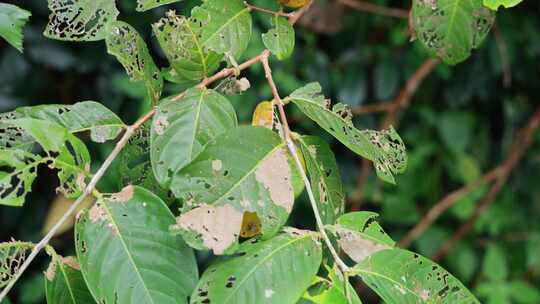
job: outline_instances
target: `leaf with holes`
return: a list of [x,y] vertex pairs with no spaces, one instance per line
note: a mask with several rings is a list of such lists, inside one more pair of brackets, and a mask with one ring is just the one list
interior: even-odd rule
[[0,243],[0,288],[2,288],[9,284],[14,278],[15,272],[16,274],[25,260],[28,252],[34,247],[34,244],[25,242],[11,241],[7,242]]
[[89,288],[97,302],[116,303],[186,303],[198,279],[198,273],[194,253],[180,237],[171,235],[168,227],[174,223],[174,217],[163,201],[146,189],[135,186],[128,186],[119,193],[102,197],[92,208],[79,215],[75,230],[77,255],[83,275]]
[[23,29],[28,20],[31,15],[31,13],[14,5],[5,3],[0,3],[0,37],[4,38],[7,42],[21,52],[23,51]]
[[23,129],[14,125],[9,123],[10,121],[24,117],[22,114],[15,111],[10,111],[12,112],[0,113],[0,148],[5,149],[18,149],[30,152],[35,142],[33,138]]
[[137,0],[137,5],[136,10],[140,12],[143,12],[160,6],[177,2],[181,1],[183,0]]
[[191,15],[195,23],[199,23],[202,30],[200,34],[200,40],[203,47],[214,51],[220,54],[229,54],[235,59],[239,59],[248,46],[252,32],[252,21],[249,9],[244,4],[242,0],[203,0],[203,4],[193,9]]
[[294,200],[294,190],[290,163],[284,141],[274,132],[262,127],[242,126],[228,131],[207,145],[194,161],[176,174],[171,184],[171,189],[176,196],[184,199],[183,214],[177,218],[177,224],[172,228],[182,235],[191,246],[198,249],[212,249],[217,255],[231,252],[237,244],[244,211],[256,213],[262,223],[261,233],[263,238],[269,238],[279,231],[287,219],[292,209]]
[[44,163],[51,167],[59,170],[58,175],[60,182],[59,190],[69,198],[79,196],[85,186],[85,178],[88,173],[90,162],[89,153],[84,143],[70,133],[63,127],[53,122],[28,118],[22,118],[5,121],[7,125],[23,130],[46,152],[46,157],[38,157],[17,149],[10,153],[6,152],[5,157],[9,160],[13,161],[15,166],[7,162],[8,171],[3,171],[0,176],[2,180],[2,187],[1,204],[7,198],[7,204],[23,205],[24,197],[29,190],[35,175],[36,166],[40,163]]
[[115,5],[115,0],[48,0],[48,6],[51,12],[47,26],[44,32],[45,36],[52,39],[72,41],[95,41],[104,39],[107,33],[106,32],[109,23],[115,21],[119,13]]
[[337,221],[337,225],[327,227],[336,237],[339,247],[353,260],[358,263],[377,252],[394,247],[395,243],[383,230],[376,220],[378,214],[371,212],[353,212],[342,215]]
[[308,174],[312,185],[314,195],[324,224],[334,224],[337,218],[344,213],[345,205],[345,196],[339,170],[338,169],[335,157],[328,144],[323,140],[315,136],[303,136],[298,138],[303,156],[305,160]]
[[60,256],[50,247],[46,249],[51,257],[51,262],[45,274],[45,288],[47,303],[50,304],[91,304],[95,302],[88,288],[80,270],[80,265],[75,257],[64,257]]
[[462,62],[470,56],[472,50],[477,48],[482,42],[487,35],[495,19],[495,13],[483,6],[482,0],[472,0],[468,1],[456,0],[414,0],[412,10],[412,26],[416,37],[429,51],[432,55],[441,58],[446,64],[456,64]]
[[289,57],[292,53],[294,49],[295,43],[295,32],[293,27],[286,18],[276,15],[272,17],[272,23],[274,28],[270,29],[267,33],[262,34],[262,39],[264,44],[279,60],[283,60]]
[[151,132],[151,158],[153,170],[157,180],[164,186],[168,186],[174,174],[192,161],[203,149],[206,144],[221,134],[237,126],[237,120],[234,108],[227,99],[213,90],[192,88],[186,91],[185,95],[180,101],[171,98],[161,101],[153,118]]
[[[353,286],[347,281],[346,283],[343,275],[337,267],[331,268],[329,266],[325,265],[326,270],[328,274],[328,278],[317,277],[314,285],[304,294],[303,299],[309,300],[309,303],[318,304],[360,304],[362,303],[357,294]],[[350,302],[348,299],[350,296]],[[314,292],[311,291],[312,288]]]
[[355,128],[352,122],[352,114],[345,104],[337,104],[333,106],[332,110],[329,109],[329,102],[322,94],[321,86],[317,83],[311,83],[293,92],[288,99],[298,106],[303,113],[313,120],[321,127],[331,134],[351,150],[363,157],[374,162],[377,174],[384,181],[391,183],[395,183],[394,175],[405,172],[407,161],[407,157],[404,144],[399,136],[393,128],[382,131],[365,130],[361,131]]
[[69,105],[44,105],[28,107],[22,107],[15,110],[19,113],[26,117],[54,122],[66,128],[71,133],[90,131],[91,139],[96,142],[101,143],[106,141],[115,139],[125,126],[121,119],[113,112],[108,109],[100,103],[92,101],[84,101]]
[[484,7],[485,6],[496,11],[501,5],[505,8],[510,8],[516,6],[522,2],[524,0],[483,0]]
[[318,236],[315,232],[298,230],[293,228],[287,228],[285,232],[269,240],[256,242],[248,241],[241,245],[235,257],[218,261],[209,267],[202,276],[191,298],[191,304],[215,303],[226,304],[243,304],[262,303],[271,304],[296,303],[313,280],[319,268],[322,258],[321,246],[318,240]]
[[108,53],[116,57],[118,61],[122,64],[132,81],[143,81],[150,99],[155,103],[160,99],[163,86],[163,79],[159,70],[152,58],[144,41],[132,26],[124,22],[117,21],[110,24],[106,38],[107,49]]
[[480,303],[465,286],[443,268],[426,258],[412,252],[398,248],[380,251],[369,257],[352,269],[352,273],[360,276],[368,286],[380,296],[386,303],[453,303]]
[[118,176],[116,183],[119,189],[129,185],[133,185],[140,186],[150,191],[162,199],[168,205],[172,204],[175,200],[174,196],[165,188],[160,185],[156,179],[153,172],[150,157],[150,123],[148,122],[139,128],[135,134],[128,141],[126,145],[119,154],[116,161],[113,164]]
[[199,80],[212,74],[218,67],[223,56],[209,50],[202,45],[200,36],[203,30],[202,23],[193,18],[189,18],[177,15],[174,11],[169,11],[166,16],[156,23],[152,25],[153,31],[162,49],[176,74],[189,80]]

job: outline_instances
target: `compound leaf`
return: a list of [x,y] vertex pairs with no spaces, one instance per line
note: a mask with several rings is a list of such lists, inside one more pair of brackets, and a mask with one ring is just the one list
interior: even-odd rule
[[432,55],[440,57],[446,64],[456,64],[462,62],[470,56],[472,50],[477,48],[482,42],[487,35],[495,19],[495,13],[483,5],[482,0],[472,0],[468,1],[458,0],[442,0],[436,1],[414,0],[412,11],[412,24],[416,36]]
[[155,175],[160,184],[167,186],[176,172],[191,162],[202,150],[206,143],[214,139],[219,135],[237,126],[237,120],[234,108],[226,98],[213,90],[192,88],[186,91],[185,95],[180,101],[171,98],[161,101],[152,122],[151,135],[151,156],[152,166]]
[[9,284],[14,278],[14,276],[18,271],[26,258],[27,253],[34,247],[34,244],[26,242],[12,241],[0,243],[0,288],[2,288]]
[[19,113],[26,117],[54,122],[66,128],[71,133],[76,133],[86,131],[90,131],[91,139],[96,142],[102,143],[108,140],[115,139],[125,126],[121,119],[113,112],[108,109],[100,103],[92,101],[84,101],[69,105],[44,105],[28,107],[22,107],[15,110]]
[[177,2],[181,1],[183,0],[137,0],[137,5],[136,10],[140,12],[143,12],[160,6]]
[[47,303],[50,304],[93,304],[95,302],[88,288],[80,270],[80,265],[75,257],[63,257],[57,254],[50,248],[47,249],[52,259],[45,274],[45,288]]
[[480,303],[465,286],[443,268],[426,258],[412,252],[398,248],[385,250],[375,253],[353,268],[352,272],[358,275],[387,303],[394,303],[398,304],[405,303]]
[[219,261],[210,266],[202,276],[191,298],[191,304],[208,303],[233,304],[263,303],[270,304],[295,303],[301,296],[313,280],[319,268],[322,258],[321,246],[315,232],[297,230],[289,227],[286,232],[266,241],[252,242],[248,241],[242,244],[239,249],[236,257]]
[[168,227],[174,223],[174,217],[163,201],[146,189],[135,186],[128,186],[119,193],[102,197],[92,208],[80,214],[75,229],[77,255],[81,265],[81,269],[90,290],[98,303],[187,303],[187,299],[199,278],[194,253],[180,237],[171,235]]
[[299,107],[302,112],[317,123],[321,127],[331,134],[351,150],[363,157],[374,162],[377,174],[382,180],[391,183],[395,183],[394,175],[401,173],[406,169],[407,157],[404,144],[399,136],[393,128],[382,131],[365,130],[361,131],[355,128],[352,122],[352,116],[349,109],[343,104],[337,104],[333,106],[332,110],[329,109],[329,101],[324,98],[320,85],[317,83],[311,83],[293,92],[288,98]]
[[155,103],[159,100],[163,87],[163,79],[159,69],[155,64],[148,50],[146,43],[132,26],[122,21],[115,21],[110,24],[106,38],[107,49],[108,53],[116,57],[118,61],[122,64],[132,81],[143,81],[151,100]]
[[203,30],[202,24],[195,19],[176,15],[174,11],[169,11],[166,17],[152,25],[153,31],[160,45],[176,74],[188,80],[199,80],[212,74],[218,67],[223,56],[209,50],[203,46],[200,36]]
[[231,252],[237,243],[241,229],[244,212],[256,213],[261,223],[261,233],[263,238],[271,237],[282,227],[293,207],[294,197],[291,168],[285,144],[276,133],[263,127],[243,126],[229,130],[207,145],[195,160],[176,174],[171,184],[171,189],[176,196],[184,199],[184,213],[179,217],[173,229],[182,235],[191,246],[198,249],[212,249],[216,255]]
[[335,157],[328,144],[320,138],[315,136],[303,136],[298,139],[312,185],[314,195],[324,224],[334,224],[337,218],[344,213],[345,206],[345,196],[339,170],[338,169]]
[[23,29],[28,20],[31,15],[31,13],[14,5],[5,3],[0,3],[0,37],[4,38],[7,42],[21,52],[23,51]]
[[250,11],[244,4],[242,0],[203,0],[203,4],[193,9],[191,13],[194,22],[199,23],[202,28],[200,35],[200,39],[202,46],[222,55],[227,53],[236,59],[239,59],[248,46],[252,32],[252,21]]
[[107,32],[107,27],[109,23],[115,21],[119,13],[115,5],[115,0],[48,0],[48,6],[51,12],[47,26],[44,32],[45,37],[59,40],[78,41],[95,41],[105,39]]
[[483,0],[484,7],[485,6],[496,11],[501,5],[505,8],[510,8],[515,6],[521,3],[524,0]]
[[279,60],[283,60],[289,57],[292,53],[294,49],[295,43],[295,34],[293,26],[289,22],[286,18],[276,15],[272,17],[272,23],[274,28],[270,29],[267,33],[262,34],[262,39],[264,44]]

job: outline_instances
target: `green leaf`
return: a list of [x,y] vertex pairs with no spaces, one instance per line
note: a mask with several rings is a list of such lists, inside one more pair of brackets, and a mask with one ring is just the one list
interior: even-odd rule
[[162,199],[169,205],[176,200],[170,191],[159,184],[154,175],[152,168],[150,157],[150,130],[149,123],[141,125],[136,134],[129,139],[126,145],[119,154],[115,163],[115,168],[118,175],[117,183],[118,189],[131,185],[140,186],[150,191]]
[[23,51],[23,29],[28,20],[31,15],[31,13],[14,5],[5,3],[0,3],[0,37],[4,38],[7,42],[21,52]]
[[505,8],[510,8],[515,6],[521,3],[524,0],[483,0],[484,7],[485,6],[496,11],[501,5]]
[[283,60],[289,57],[292,53],[294,49],[295,43],[295,34],[293,26],[289,22],[285,17],[281,17],[276,14],[271,18],[274,28],[269,30],[267,33],[262,34],[262,39],[265,46],[267,48],[280,60]]
[[378,214],[371,212],[353,212],[342,215],[337,221],[337,225],[327,226],[330,231],[336,236],[339,247],[353,260],[358,263],[363,261],[370,256],[377,252],[391,248],[396,244],[384,231],[376,221]]
[[63,257],[56,254],[54,250],[48,249],[48,251],[52,259],[50,264],[45,274],[45,287],[47,303],[50,304],[93,304],[95,302],[88,288],[80,270],[80,266],[75,257]]
[[169,226],[174,223],[174,217],[163,201],[146,189],[135,186],[128,186],[119,193],[102,197],[90,210],[83,211],[76,224],[75,231],[77,255],[81,265],[81,269],[89,288],[97,302],[120,303],[186,303],[198,279],[197,266],[193,251],[180,238],[169,233]]
[[511,296],[515,301],[516,303],[525,304],[532,304],[540,302],[540,292],[539,288],[534,286],[528,282],[524,281],[513,281],[509,283],[509,292]]
[[297,230],[289,227],[286,232],[266,241],[252,242],[248,241],[241,245],[236,257],[220,260],[209,267],[202,276],[192,297],[190,303],[250,304],[255,303],[275,304],[294,303],[298,300],[313,280],[319,268],[322,258],[321,246],[315,232]]
[[[346,283],[342,273],[336,268],[338,267],[331,268],[325,265],[325,267],[328,273],[328,279],[321,278],[317,278],[316,283],[322,285],[318,293],[314,295],[310,295],[309,291],[304,294],[303,298],[308,300],[312,303],[317,304],[360,304],[362,303],[353,286],[347,281]],[[350,298],[349,302],[348,296]],[[344,289],[347,288],[347,291]]]
[[20,268],[26,258],[26,254],[35,246],[31,243],[15,241],[11,241],[7,242],[0,243],[0,288],[2,288],[9,284],[14,278],[14,276]]
[[200,39],[202,46],[221,54],[229,54],[235,59],[239,59],[248,46],[252,32],[252,21],[249,9],[244,4],[242,0],[203,0],[203,4],[194,8],[191,13],[193,20],[201,24],[202,30],[200,34]]
[[19,129],[23,130],[39,144],[47,155],[42,158],[17,149],[6,152],[3,156],[6,169],[0,172],[0,200],[0,204],[20,205],[24,204],[24,197],[30,189],[31,184],[35,176],[36,166],[43,162],[51,167],[59,170],[58,175],[60,182],[59,191],[70,198],[79,196],[85,186],[84,181],[89,170],[90,160],[90,155],[84,143],[70,133],[63,127],[53,122],[28,118],[22,118],[5,121],[5,123]]
[[30,151],[34,144],[34,139],[23,129],[14,125],[9,123],[10,121],[24,117],[22,114],[14,111],[10,112],[0,113],[0,148],[5,149],[20,149],[26,151]]
[[181,1],[183,0],[137,0],[137,5],[136,10],[140,12],[146,11],[160,6],[177,2]]
[[92,101],[84,101],[69,105],[44,105],[29,107],[22,107],[15,110],[26,117],[54,122],[66,128],[69,132],[74,133],[90,131],[91,139],[96,142],[101,143],[106,141],[115,139],[125,126],[121,119],[113,112],[108,109],[100,103]]
[[108,53],[116,57],[118,61],[122,64],[132,81],[143,81],[149,96],[155,104],[159,100],[163,87],[163,79],[159,70],[153,60],[144,41],[132,26],[122,21],[118,21],[110,23],[106,39],[107,49]]
[[115,21],[119,13],[115,5],[115,0],[79,0],[75,1],[55,0],[48,0],[48,6],[51,12],[47,26],[44,32],[45,36],[52,39],[72,41],[95,41],[105,39],[107,32],[107,27],[109,23]]
[[498,246],[492,243],[488,247],[483,263],[483,271],[484,275],[492,281],[503,281],[507,279],[509,271],[508,270],[506,258],[503,250]]
[[353,268],[353,273],[358,274],[364,281],[371,288],[387,303],[446,303],[450,304],[461,303],[480,303],[464,285],[440,266],[426,258],[412,252],[397,248],[380,251],[374,254]]
[[151,132],[151,158],[153,171],[159,183],[165,186],[169,185],[174,174],[192,161],[203,149],[207,143],[226,131],[237,126],[237,120],[234,108],[227,99],[213,90],[192,88],[186,91],[185,95],[180,101],[171,98],[161,101],[153,118]]
[[171,65],[175,73],[184,78],[190,80],[199,80],[212,74],[219,66],[220,61],[223,56],[209,50],[202,45],[200,36],[203,31],[202,23],[193,18],[188,18],[176,15],[174,11],[169,11],[166,16],[156,23],[152,25],[153,31],[160,45]]
[[382,180],[391,183],[395,183],[394,175],[405,171],[407,160],[404,144],[399,136],[393,128],[383,131],[359,130],[354,127],[350,111],[344,104],[335,104],[332,110],[328,109],[329,103],[322,94],[322,89],[318,83],[311,83],[291,93],[289,99],[298,106],[303,113],[313,120],[321,127],[331,134],[354,152],[374,162],[377,174]]
[[487,35],[495,19],[495,14],[490,10],[482,5],[482,0],[472,0],[468,1],[458,0],[444,0],[434,1],[414,0],[412,11],[412,25],[417,37],[433,56],[439,56],[446,64],[456,64],[462,62],[470,56],[472,50],[477,48],[482,42]]
[[298,138],[302,153],[304,157],[307,169],[310,179],[323,224],[334,224],[337,218],[344,213],[345,206],[345,195],[343,191],[343,187],[340,174],[335,157],[329,146],[325,141],[318,137],[312,136],[303,136]]
[[170,188],[176,196],[184,199],[183,214],[178,218],[173,230],[181,234],[192,247],[199,249],[212,249],[217,255],[231,252],[237,244],[244,212],[256,213],[261,223],[261,233],[264,238],[269,238],[279,231],[287,219],[294,202],[294,194],[291,169],[284,141],[275,133],[263,127],[243,126],[228,131],[209,143],[194,161],[175,175]]

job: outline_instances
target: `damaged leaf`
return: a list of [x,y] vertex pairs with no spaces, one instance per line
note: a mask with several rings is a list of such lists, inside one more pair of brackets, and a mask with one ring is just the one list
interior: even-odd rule
[[5,149],[19,149],[25,151],[30,152],[35,142],[31,136],[23,129],[19,127],[9,123],[12,120],[23,118],[22,114],[15,111],[0,113],[0,148]]
[[484,7],[485,6],[496,11],[501,5],[505,8],[510,8],[515,6],[521,3],[524,0],[483,0]]
[[45,36],[52,39],[74,41],[95,41],[105,39],[107,27],[111,22],[115,21],[119,13],[115,5],[115,0],[48,0],[48,6],[51,12],[47,26],[44,32]]
[[137,5],[136,10],[140,12],[143,12],[160,6],[177,2],[181,1],[183,0],[137,0]]
[[456,303],[480,303],[468,289],[458,280],[440,266],[424,257],[409,251],[397,248],[380,251],[369,257],[352,269],[353,273],[360,276],[365,283],[387,303]]
[[331,111],[328,109],[329,103],[322,94],[321,86],[317,83],[311,83],[293,92],[289,97],[291,101],[299,107],[301,111],[355,153],[373,162],[378,176],[383,180],[390,183],[395,183],[395,175],[405,172],[407,161],[407,157],[404,144],[399,136],[393,128],[382,131],[365,130],[361,131],[355,128],[351,120],[350,110],[344,104],[336,104]]
[[117,21],[110,24],[108,28],[108,32],[106,38],[107,49],[108,53],[116,57],[125,69],[132,81],[142,81],[146,88],[149,97],[155,104],[159,100],[163,87],[163,80],[160,71],[154,62],[143,39],[132,26],[124,22]]
[[29,11],[22,9],[15,5],[4,3],[0,3],[0,37],[4,38],[10,45],[16,48],[19,52],[23,52],[23,29],[28,20],[31,15]]
[[322,251],[315,232],[294,230],[293,232],[280,234],[272,239],[265,241],[253,242],[249,241],[241,244],[235,257],[215,262],[203,274],[191,298],[191,304],[207,303],[233,304],[245,304],[262,303],[271,304],[296,303],[312,281],[318,271],[322,258]]
[[378,214],[371,212],[352,212],[341,216],[337,221],[337,225],[327,227],[336,237],[339,247],[353,260],[358,263],[377,252],[394,247],[395,242],[388,236],[376,221]]
[[[130,187],[117,194],[103,197],[89,210],[85,211],[79,215],[75,230],[77,256],[80,262],[82,271],[88,286],[98,303],[129,303],[136,299],[138,303],[186,303],[198,279],[198,273],[194,253],[180,237],[169,234],[169,226],[174,223],[174,217],[163,201],[149,191],[137,186]],[[126,288],[126,284],[130,284],[134,288]]]
[[49,247],[47,251],[51,257],[51,261],[45,275],[45,287],[47,303],[50,304],[85,304],[96,303],[88,289],[88,288],[81,272],[79,263],[75,257],[63,257],[58,255]]
[[252,32],[252,21],[249,9],[244,4],[242,0],[203,0],[203,4],[194,8],[191,13],[192,18],[194,22],[199,23],[202,30],[200,34],[200,41],[202,46],[219,54],[228,54],[235,59],[239,59],[248,46]]
[[266,33],[262,34],[262,39],[264,44],[279,60],[283,60],[288,58],[292,53],[294,49],[295,43],[295,32],[293,27],[286,18],[280,16],[276,14],[272,18],[272,25],[275,27],[271,29]]
[[[360,304],[362,303],[357,294],[353,286],[347,281],[346,283],[344,276],[336,266],[331,268],[325,264],[325,268],[328,274],[326,278],[317,277],[314,285],[304,294],[303,299],[309,300],[312,304]],[[351,298],[349,302],[348,296]],[[345,288],[349,289],[346,292]]]
[[257,106],[253,114],[252,119],[252,126],[261,126],[271,130],[274,128],[274,110],[273,103],[269,101],[261,101]]
[[338,169],[335,157],[328,144],[320,138],[315,136],[301,136],[298,141],[300,144],[301,150],[304,157],[309,177],[312,185],[312,189],[318,206],[323,224],[334,224],[337,218],[342,215],[345,209],[345,196],[341,179],[340,173]]
[[0,154],[0,205],[21,206],[24,204],[26,195],[31,191],[32,184],[37,175],[37,167],[45,161],[39,156],[21,150],[13,149],[8,150],[3,150]]
[[71,133],[90,131],[91,139],[96,142],[101,143],[106,141],[115,139],[125,126],[121,119],[113,112],[108,109],[100,103],[92,101],[84,101],[69,105],[63,105],[55,104],[26,107],[17,108],[15,111],[25,117],[50,121],[58,124],[64,127]]
[[432,55],[441,58],[446,64],[457,64],[467,59],[470,55],[472,50],[477,48],[483,41],[489,32],[495,20],[495,13],[483,5],[483,0],[472,0],[468,1],[456,0],[414,0],[412,10],[412,27],[416,37],[428,50]]
[[[182,198],[185,202],[183,208],[184,212],[191,212],[202,206],[211,205],[217,207],[229,206],[235,210],[237,216],[235,221],[228,221],[223,224],[231,226],[223,229],[229,233],[227,237],[220,235],[221,240],[233,238],[235,242],[227,245],[232,248],[236,244],[242,221],[242,213],[247,212],[255,212],[261,221],[261,234],[263,238],[271,237],[282,227],[292,209],[294,200],[294,193],[291,169],[285,144],[277,134],[263,127],[243,126],[229,130],[207,145],[195,160],[176,174],[171,184],[171,189],[177,197]],[[181,230],[182,235],[187,239],[190,245],[200,248],[204,242],[194,240],[207,233],[203,227],[199,227],[204,229]],[[178,222],[182,227],[182,221],[188,219],[180,217]],[[212,219],[216,216],[207,216]]]
[[179,101],[172,99],[165,99],[161,101],[153,118],[151,130],[151,157],[153,172],[161,185],[168,186],[174,174],[191,162],[203,149],[206,144],[221,134],[237,126],[237,120],[234,108],[227,99],[213,90],[192,88],[186,91],[185,96]]
[[202,23],[194,18],[188,18],[177,14],[173,11],[168,11],[166,17],[152,25],[153,31],[160,45],[176,74],[189,80],[199,80],[211,75],[218,67],[223,56],[209,50],[203,46],[200,36],[203,30]]
[[28,253],[34,246],[34,244],[26,242],[13,241],[0,243],[0,288],[3,288],[11,282],[14,278],[14,276],[20,268],[24,262]]

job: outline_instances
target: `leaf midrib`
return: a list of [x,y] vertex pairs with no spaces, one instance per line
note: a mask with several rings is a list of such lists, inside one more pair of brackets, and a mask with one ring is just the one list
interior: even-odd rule
[[221,26],[211,35],[206,39],[204,40],[202,44],[205,45],[211,40],[219,33],[231,23],[235,20],[237,19],[243,14],[247,12],[249,13],[249,9],[248,8],[244,8],[234,15]]

